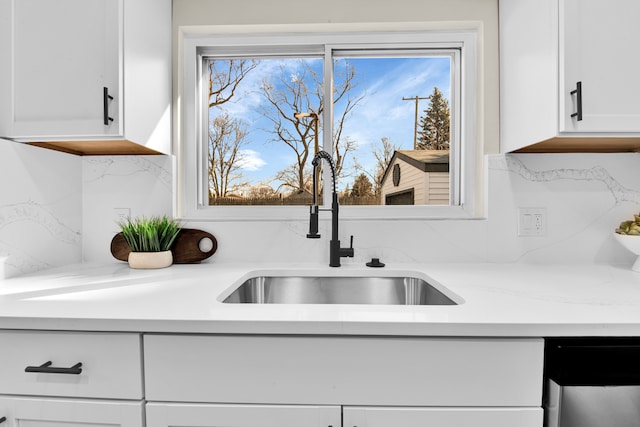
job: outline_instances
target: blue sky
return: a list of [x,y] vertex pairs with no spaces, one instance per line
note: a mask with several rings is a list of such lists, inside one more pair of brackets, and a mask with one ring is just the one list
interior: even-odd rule
[[[450,99],[450,59],[446,57],[415,58],[340,58],[339,61],[348,61],[355,69],[355,87],[352,91],[352,98],[363,97],[347,119],[343,135],[356,142],[357,150],[346,162],[347,173],[353,164],[353,155],[359,163],[372,171],[375,163],[371,148],[379,146],[382,137],[390,137],[390,142],[404,149],[413,149],[415,102],[401,99],[418,96],[427,98],[432,92],[435,85]],[[296,154],[281,142],[273,142],[272,123],[259,111],[266,103],[259,88],[265,77],[278,86],[273,76],[281,75],[289,81],[302,78],[302,66],[298,60],[270,59],[260,61],[259,65],[246,76],[231,102],[224,104],[224,108],[231,116],[242,119],[248,128],[247,142],[243,147],[244,160],[242,175],[253,184],[266,183],[276,188],[279,184],[273,181],[274,175],[294,162]],[[322,59],[306,59],[311,68],[320,72],[322,67]],[[428,100],[420,100],[419,115],[428,107]],[[353,180],[354,175],[339,183],[340,190]],[[336,118],[341,114],[340,105],[336,105]]]

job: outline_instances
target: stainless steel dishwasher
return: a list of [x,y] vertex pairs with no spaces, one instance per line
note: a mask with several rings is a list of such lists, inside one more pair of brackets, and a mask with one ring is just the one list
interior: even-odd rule
[[545,346],[545,388],[544,399],[546,427],[640,427],[640,339],[632,338],[564,338],[562,339],[547,339]]

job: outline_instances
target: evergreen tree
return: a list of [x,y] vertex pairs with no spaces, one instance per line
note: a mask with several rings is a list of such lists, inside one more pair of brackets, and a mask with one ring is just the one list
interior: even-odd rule
[[373,195],[373,186],[371,182],[368,178],[365,173],[362,173],[356,177],[353,183],[351,191],[351,197],[362,197],[369,196]]
[[429,106],[424,111],[425,115],[420,118],[419,126],[421,130],[418,133],[418,138],[417,149],[440,150],[445,150],[449,149],[450,137],[450,109],[447,100],[438,88],[434,87],[432,94],[429,97]]

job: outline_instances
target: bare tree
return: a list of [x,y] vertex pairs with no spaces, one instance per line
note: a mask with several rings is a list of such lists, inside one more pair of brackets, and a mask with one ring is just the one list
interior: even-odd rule
[[225,197],[245,184],[242,180],[242,173],[241,168],[243,159],[241,148],[246,143],[247,131],[241,121],[230,117],[220,106],[230,101],[235,95],[239,85],[249,72],[258,66],[258,62],[253,60],[237,59],[209,59],[207,66],[209,73],[209,148],[208,152],[209,162],[209,204],[216,198]]
[[[311,146],[316,137],[314,120],[320,120],[324,109],[324,96],[321,75],[314,71],[307,61],[300,60],[300,73],[291,76],[283,66],[275,81],[264,79],[260,87],[267,102],[262,108],[263,115],[272,123],[275,142],[282,142],[294,152],[296,160],[287,170],[281,171],[280,176],[290,178],[283,184],[298,190],[304,190],[308,184],[305,167],[313,153]],[[350,92],[355,86],[355,69],[347,63],[341,73],[337,73],[334,86],[333,97],[334,105],[342,100],[344,108],[334,126],[333,149],[337,177],[342,173],[345,157],[356,148],[354,142],[342,134],[346,118],[365,95],[353,99]],[[294,115],[298,112],[315,112],[315,117],[297,119]],[[290,180],[294,176],[296,181]],[[317,128],[321,128],[320,122]]]
[[223,110],[222,105],[230,101],[235,96],[237,88],[250,71],[257,67],[258,62],[253,60],[235,59],[210,59],[207,64],[209,73],[208,91],[209,121],[208,137],[209,147],[208,151],[209,197],[210,203],[216,198],[225,197],[243,185],[241,169],[241,163],[243,159],[241,148],[246,142],[247,129],[239,120],[233,119]]
[[278,188],[278,190],[283,189],[292,194],[307,191],[312,192],[312,173],[310,168],[306,167],[302,169],[302,178],[300,178],[300,171],[297,164],[293,164],[288,167],[276,173],[275,180],[280,181],[281,183]]
[[209,151],[208,156],[209,168],[209,196],[210,202],[216,198],[225,197],[246,183],[242,182],[242,176],[241,169],[243,158],[241,147],[246,144],[247,131],[245,127],[239,120],[230,118],[228,114],[223,114],[210,121],[209,130]]
[[343,136],[344,125],[355,107],[365,98],[364,94],[354,98],[351,91],[358,85],[355,79],[355,69],[345,60],[342,68],[338,67],[339,63],[334,61],[334,70],[335,80],[341,83],[336,87],[334,87],[334,105],[342,103],[343,109],[337,120],[334,120],[334,132],[332,137],[333,145],[333,155],[336,168],[336,176],[340,177],[344,175],[344,166],[347,155],[357,149],[357,144],[348,136]]
[[247,196],[251,198],[264,199],[271,198],[275,198],[281,195],[269,185],[263,184],[257,184],[259,185],[254,185],[249,188]]
[[372,148],[372,153],[377,161],[373,171],[365,169],[363,166],[356,162],[355,168],[368,176],[371,180],[373,184],[373,190],[376,195],[379,194],[382,186],[382,179],[387,168],[393,156],[394,152],[401,148],[397,145],[392,143],[388,137],[382,137],[380,141],[380,146]]
[[225,59],[221,60],[211,59],[208,61],[209,81],[208,89],[209,95],[209,108],[219,106],[230,101],[233,97],[239,85],[249,72],[258,66],[258,61],[254,60],[238,59]]

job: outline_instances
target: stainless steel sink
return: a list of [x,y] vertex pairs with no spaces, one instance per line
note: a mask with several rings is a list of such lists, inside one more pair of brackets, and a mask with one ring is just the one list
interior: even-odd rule
[[338,277],[334,276],[318,277],[258,276],[245,281],[222,301],[226,303],[272,304],[370,304],[393,305],[456,305],[457,303],[423,279],[411,277]]

